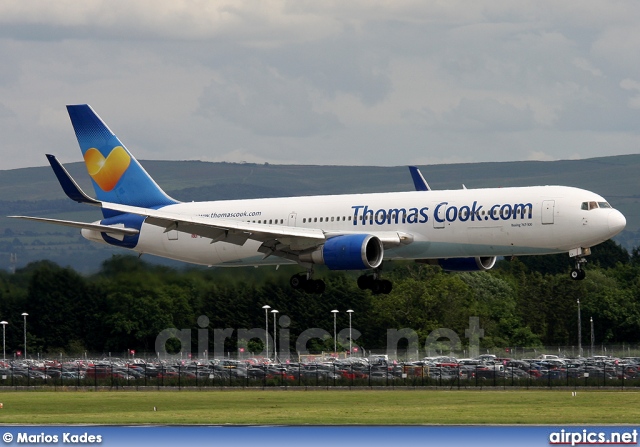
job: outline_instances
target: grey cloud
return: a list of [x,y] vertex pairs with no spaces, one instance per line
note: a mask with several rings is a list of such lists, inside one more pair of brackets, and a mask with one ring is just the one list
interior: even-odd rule
[[384,99],[391,91],[391,80],[388,66],[390,55],[371,46],[362,44],[353,33],[348,33],[305,45],[295,44],[272,52],[267,55],[266,59],[280,70],[295,79],[305,78],[316,88],[331,97],[339,93],[344,93],[353,95],[360,99],[365,105],[370,106]]
[[199,101],[200,112],[205,115],[209,114],[219,116],[258,135],[279,136],[309,136],[341,127],[338,119],[330,113],[315,111],[311,97],[312,93],[310,87],[300,80],[283,78],[267,67],[259,66],[253,66],[240,70],[226,70],[221,80],[214,80],[205,89]]
[[521,108],[492,99],[483,99],[477,100],[463,99],[455,108],[439,116],[431,110],[427,109],[420,112],[409,112],[405,115],[419,126],[435,129],[451,131],[476,132],[509,132],[527,130],[537,127],[532,111],[529,107]]

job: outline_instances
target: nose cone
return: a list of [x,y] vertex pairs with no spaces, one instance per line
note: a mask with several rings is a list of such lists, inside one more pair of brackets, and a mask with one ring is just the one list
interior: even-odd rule
[[612,237],[621,232],[625,228],[626,224],[626,219],[623,214],[616,210],[612,210],[608,216],[608,226],[611,233],[611,237]]

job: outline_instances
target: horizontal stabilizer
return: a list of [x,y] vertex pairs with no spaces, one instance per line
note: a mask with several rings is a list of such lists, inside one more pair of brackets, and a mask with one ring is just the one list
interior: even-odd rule
[[26,216],[7,216],[10,218],[15,218],[49,223],[76,228],[93,230],[104,233],[123,235],[135,235],[139,233],[139,230],[132,228],[128,228],[105,225],[71,221],[54,219]]

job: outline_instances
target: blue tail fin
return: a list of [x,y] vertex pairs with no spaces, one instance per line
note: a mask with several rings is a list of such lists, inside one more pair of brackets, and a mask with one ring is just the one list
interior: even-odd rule
[[160,188],[133,156],[93,110],[90,106],[86,105],[68,105],[67,108],[76,136],[84,157],[85,164],[92,180],[97,199],[101,201],[150,208],[157,208],[178,202],[171,198]]

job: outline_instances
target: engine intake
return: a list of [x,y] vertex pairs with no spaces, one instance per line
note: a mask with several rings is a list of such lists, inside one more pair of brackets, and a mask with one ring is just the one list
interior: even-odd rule
[[341,235],[333,237],[327,240],[324,245],[311,253],[301,254],[299,258],[301,262],[308,262],[316,264],[323,264],[332,270],[354,270],[373,269],[379,267],[383,259],[384,251],[382,243],[378,237],[367,234],[354,234],[352,235]]

